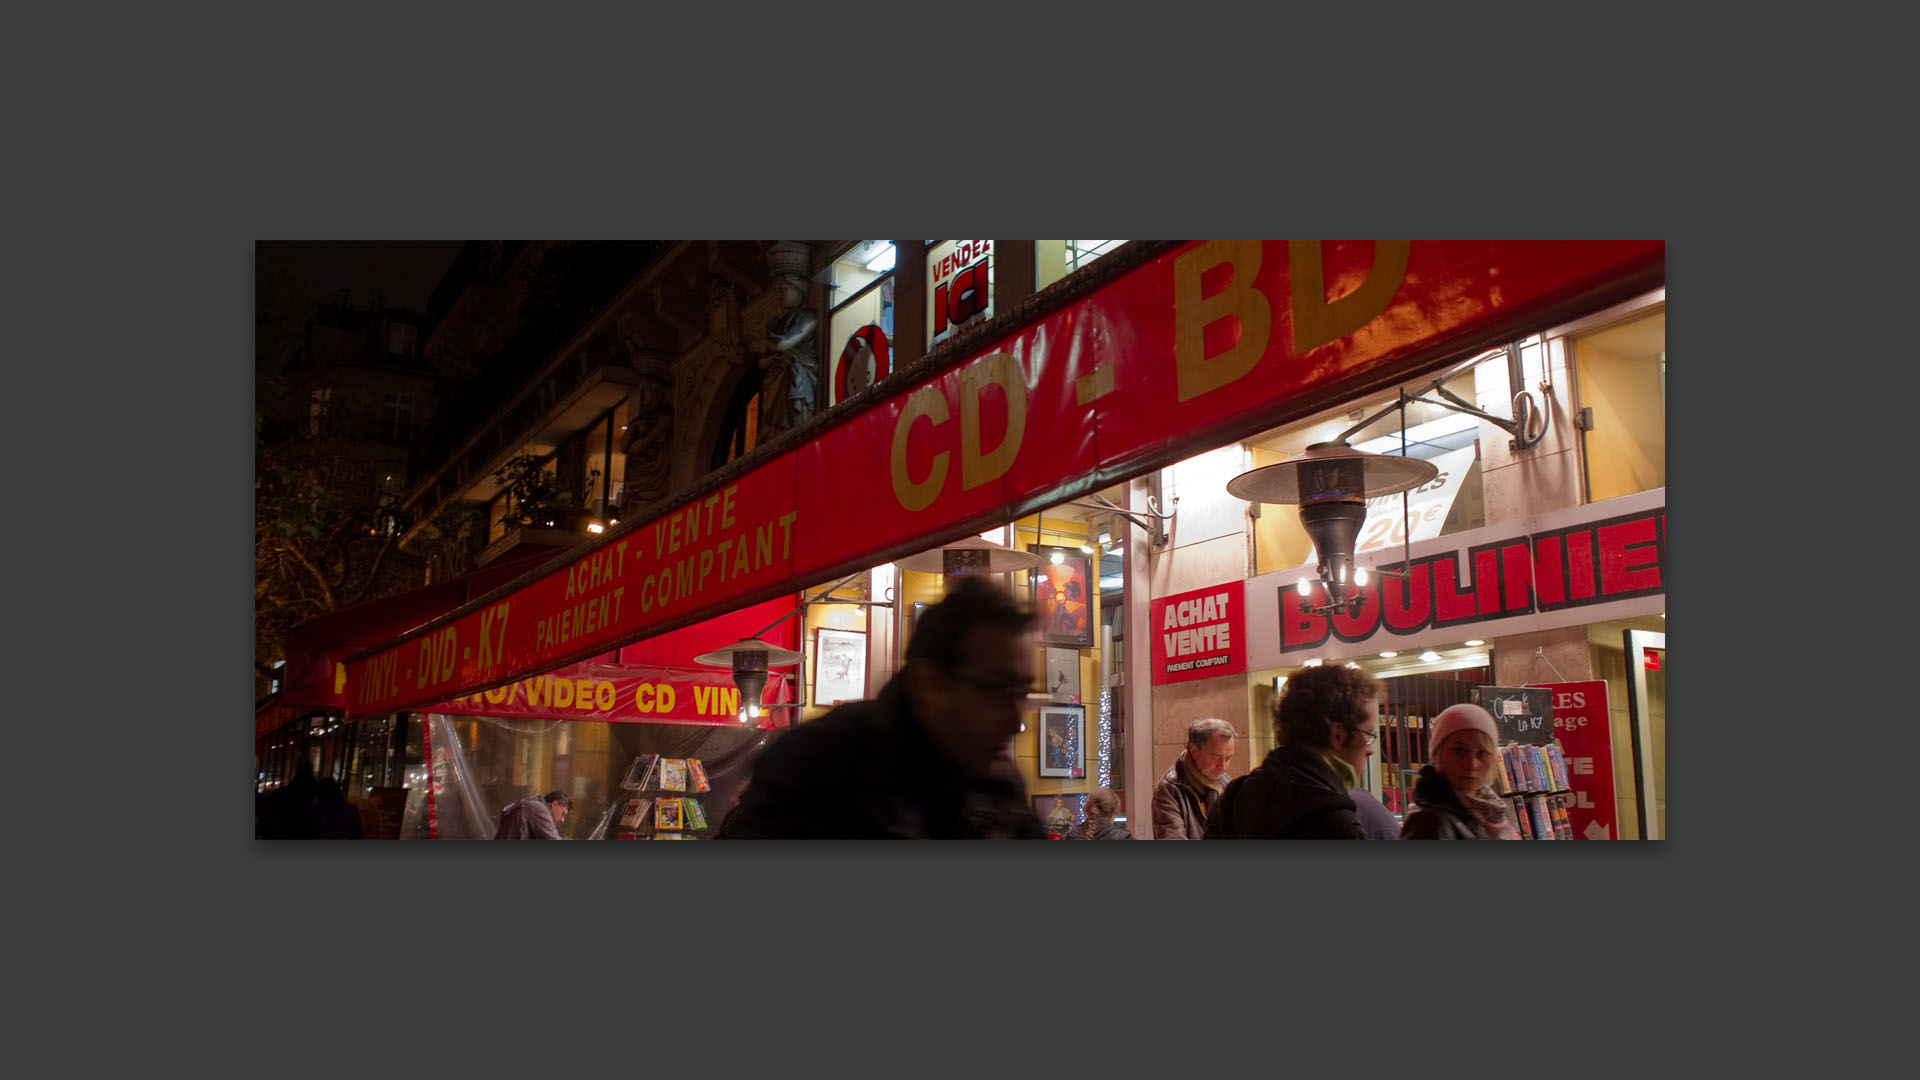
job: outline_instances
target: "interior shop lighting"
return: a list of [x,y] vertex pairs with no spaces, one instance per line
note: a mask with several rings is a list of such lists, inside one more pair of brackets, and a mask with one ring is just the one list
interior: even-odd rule
[[876,273],[884,273],[894,268],[896,252],[894,244],[888,243],[875,257],[865,263],[866,270]]
[[1381,658],[1393,658],[1398,656],[1398,651],[1383,651],[1378,654]]
[[1463,643],[1469,647],[1475,647],[1484,645],[1485,641],[1482,639],[1470,639]]
[[1419,656],[1420,660],[1428,662],[1438,662],[1441,658],[1440,654],[1430,649],[1422,652]]
[[1312,658],[1305,661],[1302,666],[1307,667],[1315,667],[1322,666],[1323,661],[1319,658]]
[[[1386,409],[1364,417],[1331,440],[1312,444],[1299,456],[1242,473],[1226,483],[1227,493],[1250,502],[1296,504],[1302,526],[1310,537],[1317,557],[1316,573],[1327,602],[1305,610],[1312,615],[1344,610],[1350,616],[1357,615],[1365,599],[1363,569],[1355,566],[1355,541],[1366,518],[1368,500],[1401,493],[1403,522],[1408,513],[1404,494],[1436,478],[1439,470],[1431,462],[1405,455],[1412,431],[1406,425],[1406,406],[1411,402],[1436,405],[1493,423],[1515,436],[1510,445],[1515,452],[1535,446],[1546,433],[1547,419],[1524,389],[1513,398],[1514,419],[1508,421],[1484,412],[1444,388],[1445,381],[1504,351],[1508,362],[1511,387],[1524,385],[1518,341],[1502,349],[1478,355],[1452,367],[1413,393],[1402,387],[1396,401],[1386,408],[1400,411],[1399,455],[1393,456],[1351,447],[1346,440],[1384,415]],[[1399,571],[1375,567],[1375,572],[1405,578],[1411,566],[1411,528],[1407,526],[1404,560]],[[1304,577],[1300,582],[1302,596],[1310,593],[1311,583]],[[1443,400],[1418,396],[1431,390]]]

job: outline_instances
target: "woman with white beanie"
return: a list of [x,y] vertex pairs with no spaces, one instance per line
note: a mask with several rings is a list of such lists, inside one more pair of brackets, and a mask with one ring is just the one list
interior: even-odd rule
[[1407,816],[1401,831],[1401,839],[1519,839],[1508,819],[1505,801],[1490,785],[1496,769],[1498,732],[1492,715],[1477,705],[1463,703],[1448,707],[1435,717],[1429,733],[1431,762],[1421,768],[1412,793],[1416,808]]

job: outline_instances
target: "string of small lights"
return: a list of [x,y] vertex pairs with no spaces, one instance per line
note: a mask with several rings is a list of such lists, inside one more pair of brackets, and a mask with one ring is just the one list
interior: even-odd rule
[[1100,693],[1099,712],[1098,757],[1098,787],[1111,788],[1113,739],[1113,731],[1111,710],[1112,704],[1112,688],[1102,688]]

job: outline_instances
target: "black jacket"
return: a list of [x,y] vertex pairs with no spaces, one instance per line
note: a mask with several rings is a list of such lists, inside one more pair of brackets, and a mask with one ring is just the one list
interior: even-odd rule
[[750,783],[717,838],[1045,838],[1045,829],[1027,799],[1024,782],[1010,762],[994,777],[971,778],[950,765],[918,726],[896,676],[874,700],[848,703],[779,735],[758,754]]
[[1406,816],[1401,833],[1401,839],[1489,839],[1453,792],[1451,784],[1429,764],[1420,770],[1411,795],[1416,807]]
[[1254,838],[1304,839],[1366,839],[1351,796],[1330,764],[1316,752],[1284,745],[1270,752],[1255,770],[1229,783],[1208,817],[1205,838],[1249,839]]
[[1103,840],[1134,839],[1126,828],[1111,820],[1096,822],[1090,819],[1068,830],[1063,839],[1086,839]]

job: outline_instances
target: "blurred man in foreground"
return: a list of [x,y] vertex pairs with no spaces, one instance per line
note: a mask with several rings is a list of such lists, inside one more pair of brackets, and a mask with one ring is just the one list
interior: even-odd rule
[[983,577],[967,576],[950,582],[948,595],[919,616],[902,668],[873,700],[848,703],[780,735],[760,753],[741,803],[719,838],[1045,838],[1011,756],[1011,739],[1019,732],[1024,702],[1035,681],[1033,617],[1002,588]]

